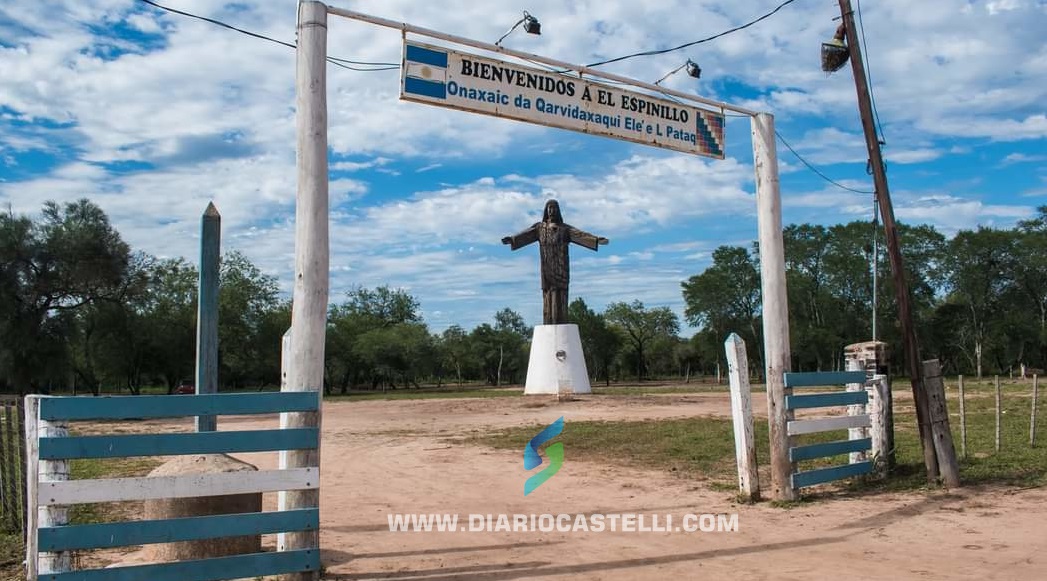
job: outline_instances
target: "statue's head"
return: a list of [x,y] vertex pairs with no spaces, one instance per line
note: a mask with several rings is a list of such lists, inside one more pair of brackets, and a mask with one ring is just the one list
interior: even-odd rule
[[548,200],[546,204],[543,216],[543,222],[563,223],[563,220],[559,205],[556,200]]

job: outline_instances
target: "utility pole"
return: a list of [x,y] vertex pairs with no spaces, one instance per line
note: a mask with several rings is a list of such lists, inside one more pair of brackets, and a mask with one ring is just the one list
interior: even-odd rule
[[903,341],[903,350],[907,361],[928,482],[936,482],[941,474],[939,465],[943,464],[945,485],[952,487],[959,486],[958,470],[950,433],[947,441],[940,441],[933,436],[930,421],[930,400],[922,386],[922,361],[913,318],[910,297],[892,204],[875,123],[867,79],[850,0],[839,0],[844,29],[855,81],[861,118],[870,158],[876,193],[884,226],[886,244],[896,293]]
[[[295,280],[293,294],[290,352],[286,360],[289,364],[286,384],[281,391],[296,392],[313,392],[320,404],[324,373],[324,358],[326,323],[329,294],[329,207],[328,134],[326,70],[327,44],[327,7],[321,2],[305,1],[299,3],[296,83],[297,179],[295,239]],[[318,549],[319,545],[319,530],[285,532],[282,548],[286,551]],[[312,450],[291,450],[282,455],[282,467],[320,469],[320,452],[319,448]],[[319,507],[319,489],[284,491],[283,504],[287,510]],[[321,428],[320,407],[316,412],[289,412],[282,414],[281,428]],[[285,575],[283,581],[314,581],[320,578],[316,570]]]

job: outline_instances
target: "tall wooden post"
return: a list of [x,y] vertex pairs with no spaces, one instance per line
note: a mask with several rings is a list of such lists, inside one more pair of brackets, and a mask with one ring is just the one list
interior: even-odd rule
[[936,451],[928,419],[929,404],[926,392],[922,389],[921,370],[922,361],[911,309],[910,296],[897,229],[878,137],[875,125],[866,74],[850,0],[839,0],[856,87],[862,123],[870,158],[876,193],[884,226],[886,242],[898,306],[904,353],[909,372],[928,481],[934,482],[939,478],[939,456]]
[[732,333],[725,342],[725,348],[728,364],[730,384],[730,397],[738,474],[739,492],[749,501],[754,502],[760,500],[760,492],[751,400],[751,389],[748,362],[745,342],[736,333]]
[[[293,293],[290,367],[287,384],[287,391],[310,391],[321,397],[324,374],[324,351],[329,292],[329,230],[327,110],[326,93],[327,7],[321,2],[301,2],[299,6],[296,85],[297,127],[297,184],[295,256],[295,280]],[[319,531],[286,533],[285,550],[314,549],[319,548]],[[319,490],[286,491],[287,509],[319,507]],[[287,451],[287,468],[319,467],[320,449]],[[287,428],[321,427],[321,416],[319,412],[288,413]],[[295,580],[317,579],[317,571],[289,576]]]
[[751,122],[756,182],[763,317],[765,364],[771,462],[772,499],[786,501],[795,500],[799,494],[791,485],[793,466],[789,459],[790,438],[787,431],[787,424],[794,414],[785,407],[785,397],[792,391],[784,385],[784,374],[790,367],[789,328],[778,168],[773,115],[761,113],[752,117]]
[[[201,243],[198,288],[198,303],[195,389],[197,394],[210,394],[217,393],[218,374],[218,307],[220,264],[220,241],[221,217],[212,201],[207,207],[201,219]],[[216,415],[196,417],[196,427],[198,432],[217,430]]]

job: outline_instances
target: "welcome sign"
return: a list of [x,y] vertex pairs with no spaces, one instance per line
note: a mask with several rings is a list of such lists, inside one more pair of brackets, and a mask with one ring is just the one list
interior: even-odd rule
[[724,115],[718,113],[653,96],[575,77],[405,40],[401,70],[401,99],[615,138],[720,159],[724,158]]

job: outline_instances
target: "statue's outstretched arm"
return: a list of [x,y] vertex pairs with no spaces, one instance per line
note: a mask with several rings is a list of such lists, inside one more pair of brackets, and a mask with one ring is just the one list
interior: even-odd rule
[[522,247],[535,242],[538,240],[538,227],[540,223],[535,223],[535,224],[521,232],[512,236],[502,237],[501,243],[511,245],[511,250],[515,250]]
[[568,226],[570,234],[570,241],[574,243],[594,251],[598,250],[598,245],[605,245],[609,243],[609,239],[583,231],[572,226]]

